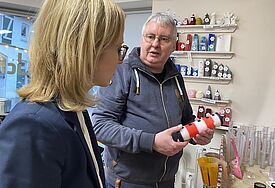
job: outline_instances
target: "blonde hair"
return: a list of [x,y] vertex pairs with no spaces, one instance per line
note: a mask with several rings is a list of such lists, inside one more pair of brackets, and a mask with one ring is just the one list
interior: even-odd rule
[[69,111],[79,111],[95,104],[95,99],[88,92],[93,85],[93,78],[95,67],[103,51],[108,47],[117,43],[121,35],[123,35],[125,14],[112,0],[45,0],[34,24],[34,33],[30,47],[30,63],[29,70],[31,78],[30,83],[18,91],[19,96],[24,99],[34,102],[46,102],[56,100],[61,109]]

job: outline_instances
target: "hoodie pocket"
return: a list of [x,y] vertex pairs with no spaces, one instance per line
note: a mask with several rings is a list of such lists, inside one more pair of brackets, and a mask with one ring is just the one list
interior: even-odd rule
[[107,151],[105,152],[104,153],[104,159],[105,163],[108,168],[114,169],[117,164],[118,164],[119,160],[119,156],[121,155],[121,151],[114,148],[109,148],[105,150]]
[[[166,156],[157,153],[151,154],[153,153],[140,152],[142,153],[131,153],[123,152],[122,150],[120,158],[117,164],[113,169],[115,173],[116,174],[123,179],[126,179],[133,182],[137,182],[150,183],[158,181],[163,173],[165,167],[164,165],[166,157]],[[150,177],[149,179],[147,178]]]

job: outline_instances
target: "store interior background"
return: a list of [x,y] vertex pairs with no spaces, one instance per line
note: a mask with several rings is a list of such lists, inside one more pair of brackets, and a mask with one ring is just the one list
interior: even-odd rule
[[[254,125],[275,127],[275,118],[274,114],[275,106],[275,68],[274,64],[275,58],[275,36],[275,14],[273,10],[275,6],[275,0],[265,0],[261,1],[253,0],[232,0],[222,1],[214,0],[208,1],[194,0],[190,1],[184,0],[116,0],[116,2],[126,11],[127,15],[125,37],[125,41],[131,48],[140,44],[141,28],[144,21],[152,12],[165,11],[169,10],[178,16],[185,17],[190,17],[193,13],[198,16],[202,17],[207,13],[216,12],[217,15],[221,15],[227,12],[233,12],[239,19],[238,24],[238,28],[233,35],[231,49],[236,55],[227,63],[233,71],[233,82],[229,84],[226,88],[222,88],[222,92],[226,97],[230,98],[232,102],[231,106],[233,111],[233,121]],[[37,10],[41,4],[41,0],[2,0],[0,5],[10,6],[28,11]]]
[[[127,15],[126,23],[125,36],[124,40],[130,47],[139,46],[140,41],[142,24],[151,13],[169,10],[177,16],[190,18],[192,14],[203,18],[205,14],[214,12],[218,15],[222,15],[226,12],[232,12],[239,18],[237,30],[232,35],[231,51],[236,52],[232,59],[219,61],[229,66],[233,73],[233,80],[229,85],[221,86],[220,91],[223,95],[232,101],[231,106],[233,113],[233,121],[247,125],[266,126],[275,128],[275,49],[275,15],[274,10],[275,4],[275,0],[227,0],[223,1],[215,0],[208,1],[196,0],[189,1],[185,0],[115,0],[125,11]],[[41,4],[41,0],[2,0],[0,3],[1,10],[5,7],[33,12],[37,11]],[[209,148],[218,147],[220,140],[220,136],[216,136],[213,143],[209,144]],[[191,156],[195,149],[189,148],[189,153],[185,153],[187,161],[193,160]],[[189,84],[188,87],[202,87],[206,88],[207,85],[202,86]],[[221,135],[225,131],[217,131],[217,135]]]

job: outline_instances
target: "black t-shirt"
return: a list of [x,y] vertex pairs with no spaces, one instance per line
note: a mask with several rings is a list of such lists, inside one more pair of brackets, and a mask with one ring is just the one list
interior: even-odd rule
[[163,82],[165,74],[165,70],[164,70],[160,73],[153,73],[154,77],[161,83]]

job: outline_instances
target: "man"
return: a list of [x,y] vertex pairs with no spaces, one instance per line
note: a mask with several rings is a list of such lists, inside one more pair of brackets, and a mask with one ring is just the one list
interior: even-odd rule
[[[188,143],[187,141],[183,142],[175,142],[172,138],[172,133],[182,130],[182,126],[194,120],[192,109],[187,96],[182,76],[176,69],[175,65],[169,57],[171,53],[175,50],[176,42],[176,27],[172,17],[163,13],[157,13],[149,17],[143,27],[141,43],[141,48],[134,48],[127,59],[119,66],[110,86],[99,90],[99,94],[100,102],[92,114],[92,119],[97,139],[101,142],[106,145],[104,154],[105,172],[107,187],[136,188],[174,188],[175,175],[178,169],[179,160],[182,154],[182,150]],[[213,130],[209,129],[197,136],[192,141],[198,144],[204,145],[209,143],[213,136]]]

